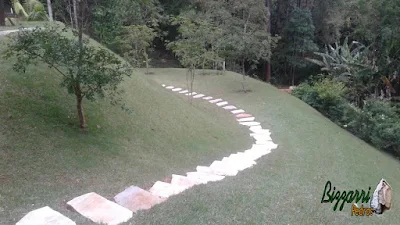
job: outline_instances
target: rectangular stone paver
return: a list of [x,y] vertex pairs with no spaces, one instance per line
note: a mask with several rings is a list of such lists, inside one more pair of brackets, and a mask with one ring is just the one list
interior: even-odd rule
[[223,109],[230,110],[237,109],[237,107],[232,105],[228,105],[230,106],[224,106]]
[[238,170],[231,165],[229,164],[224,163],[221,161],[214,161],[210,166],[210,167],[213,171],[214,174],[224,176],[236,176],[238,172]]
[[184,90],[179,92],[180,94],[184,94],[190,92],[188,90]]
[[230,112],[233,114],[245,113],[245,111],[241,109],[237,109],[239,110],[234,110]]
[[171,183],[166,183],[161,181],[157,181],[150,189],[149,192],[156,196],[162,197],[163,198],[167,198],[173,195],[179,194],[180,193],[187,189],[183,187],[170,184]]
[[187,177],[191,179],[195,179],[203,182],[203,184],[205,184],[209,182],[212,182],[219,181],[225,178],[225,176],[222,176],[208,173],[196,172],[188,172],[187,175]]
[[246,161],[232,157],[224,157],[221,162],[227,164],[231,167],[237,169],[239,171],[243,171],[245,169],[252,167],[254,164],[248,161]]
[[220,102],[215,105],[219,106],[223,106],[228,104],[228,102],[224,101],[225,102]]
[[173,174],[172,176],[171,183],[173,185],[180,186],[188,188],[190,188],[196,185],[201,184],[203,183],[199,181],[194,179],[191,179],[185,176],[177,175]]
[[16,225],[76,225],[76,223],[70,219],[66,217],[60,213],[54,210],[47,206],[42,208],[41,208],[30,212],[26,215],[18,222],[17,221]]
[[210,100],[214,98],[210,96],[202,98],[205,100]]
[[201,98],[205,96],[204,94],[198,94],[192,97],[196,99],[198,98]]
[[213,100],[208,101],[211,103],[216,103],[224,100],[222,99],[215,99]]
[[243,118],[237,119],[237,121],[242,122],[250,122],[255,120],[255,117],[246,117],[248,118]]
[[256,126],[261,124],[258,122],[240,122],[241,125],[250,126]]
[[103,224],[112,225],[116,225],[127,221],[133,216],[133,212],[115,203],[110,201],[103,197],[93,192],[91,192],[75,198],[67,203],[70,206],[80,214],[96,223]]
[[122,192],[118,194],[114,197],[114,200],[120,205],[132,211],[132,212],[136,212],[140,210],[145,210],[149,209],[155,205],[160,203],[166,200],[166,199],[155,196],[149,192],[140,188],[135,186],[131,186]]

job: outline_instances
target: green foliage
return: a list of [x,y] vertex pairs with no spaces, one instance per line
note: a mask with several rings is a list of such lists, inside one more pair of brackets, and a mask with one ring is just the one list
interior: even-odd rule
[[311,81],[308,83],[303,83],[301,84],[293,90],[293,95],[297,97],[316,109],[334,121],[338,122],[342,119],[343,115],[343,108],[345,103],[344,96],[348,90],[342,82],[336,81],[329,78],[323,78],[315,81]]
[[367,100],[363,109],[362,110],[355,108],[348,108],[346,120],[346,128],[359,137],[368,142],[381,149],[400,155],[400,113],[398,109],[393,106],[390,102],[382,101],[374,99]]
[[12,55],[16,57],[14,67],[15,71],[25,72],[28,66],[39,61],[47,64],[50,68],[54,68],[61,77],[61,86],[66,88],[70,94],[74,94],[80,102],[84,98],[93,101],[98,97],[102,98],[106,95],[110,95],[112,104],[117,104],[120,100],[118,97],[119,92],[118,85],[125,76],[130,76],[132,72],[131,67],[127,64],[123,62],[111,52],[103,48],[94,47],[85,39],[82,44],[74,38],[67,37],[66,30],[56,26],[47,26],[44,28],[37,28],[32,31],[21,30],[10,44],[5,56],[11,60]]
[[120,51],[131,64],[138,67],[142,66],[144,61],[147,66],[149,62],[149,58],[148,56],[149,52],[149,48],[150,48],[153,41],[157,34],[153,29],[144,25],[132,25],[130,26],[124,27],[121,36],[117,36],[117,43],[119,43],[119,47]]
[[28,18],[26,19],[33,21],[41,21],[48,20],[47,10],[46,9],[44,5],[44,4],[37,0],[25,0],[24,4],[24,8],[25,8],[28,14]]

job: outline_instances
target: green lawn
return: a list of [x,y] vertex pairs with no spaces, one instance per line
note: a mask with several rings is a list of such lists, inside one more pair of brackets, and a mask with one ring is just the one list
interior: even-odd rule
[[[93,103],[85,102],[86,115],[88,119],[89,131],[86,135],[80,133],[75,108],[75,98],[59,87],[59,75],[45,65],[31,66],[26,74],[20,74],[13,72],[11,63],[0,57],[0,220],[1,225],[14,224],[30,211],[47,205],[76,221],[77,224],[92,224],[82,216],[66,209],[65,202],[82,194],[93,191],[110,199],[127,187],[133,185],[148,188],[156,181],[167,177],[174,173],[183,174],[188,171],[193,171],[198,164],[210,165],[214,160],[252,146],[247,128],[237,126],[237,122],[226,110],[195,101],[190,105],[186,99],[179,98],[172,92],[163,88],[141,72],[137,72],[130,78],[125,80],[123,84],[127,106],[135,111],[131,116],[117,107],[111,107],[106,100]],[[0,52],[5,49],[6,39],[0,37]]]
[[[399,161],[377,150],[340,128],[304,103],[288,94],[280,92],[274,87],[252,79],[247,79],[247,86],[253,92],[245,94],[236,92],[241,89],[241,76],[233,72],[225,75],[198,75],[195,79],[195,91],[202,92],[217,97],[221,97],[253,114],[264,127],[271,129],[274,142],[279,144],[279,148],[260,160],[254,168],[241,172],[238,176],[205,186],[199,186],[169,200],[164,204],[154,207],[151,211],[141,212],[135,219],[135,224],[145,225],[150,224],[182,225],[187,224],[241,224],[245,225],[258,224],[398,224],[400,220],[400,210],[397,206],[400,199],[398,188],[400,184],[400,172]],[[330,180],[337,190],[344,191],[367,189],[370,185],[373,191],[381,178],[386,178],[393,188],[394,208],[379,217],[350,217],[350,204],[346,204],[342,212],[333,210],[333,204],[328,203],[320,204],[326,182]],[[152,78],[158,82],[180,86],[186,85],[184,70],[176,69],[156,69]]]
[[0,31],[9,30],[19,29],[21,27],[34,27],[43,25],[45,23],[42,21],[18,21],[20,22],[15,21],[15,26],[11,25],[8,21],[7,19],[6,21],[6,26],[0,26]]
[[[127,186],[134,185],[149,187],[156,181],[175,173],[180,174],[194,170],[197,165],[209,165],[212,161],[249,148],[251,143],[247,128],[238,125],[231,113],[201,100],[194,100],[191,106],[186,98],[161,87],[162,83],[184,87],[186,83],[185,69],[153,69],[154,75],[144,75],[140,70],[122,84],[127,105],[135,111],[131,116],[102,100],[95,103],[84,102],[89,126],[89,133],[83,136],[78,128],[74,98],[59,88],[59,76],[45,65],[32,66],[24,76],[12,71],[11,62],[0,59],[0,224],[14,224],[28,212],[47,205],[76,221],[78,225],[93,224],[79,215],[66,209],[65,202],[81,194],[94,191],[110,199]],[[230,224],[397,224],[400,219],[400,209],[396,206],[400,199],[396,188],[400,185],[400,172],[399,161],[371,147],[335,125],[303,102],[264,83],[251,79],[247,79],[247,87],[253,91],[246,94],[240,93],[242,77],[232,72],[225,75],[197,75],[195,82],[195,91],[223,98],[254,115],[264,127],[271,129],[274,142],[279,144],[279,148],[260,160],[256,166],[240,173],[235,177],[229,177],[220,182],[198,186],[170,199],[148,211],[139,212],[129,224],[135,225],[158,224],[173,225]],[[342,212],[332,212],[333,204],[320,204],[325,183],[329,180],[338,190],[373,189],[381,178],[385,178],[392,185],[394,196],[394,208],[380,217],[360,218],[350,216],[350,204],[346,205]],[[0,51],[5,49],[6,38],[0,40]]]

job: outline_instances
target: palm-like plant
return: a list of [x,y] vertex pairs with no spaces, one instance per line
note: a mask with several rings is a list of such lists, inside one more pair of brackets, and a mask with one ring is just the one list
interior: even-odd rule
[[48,18],[44,5],[38,0],[26,0],[21,3],[19,0],[12,0],[11,2],[16,15],[17,14],[27,20],[47,20]]

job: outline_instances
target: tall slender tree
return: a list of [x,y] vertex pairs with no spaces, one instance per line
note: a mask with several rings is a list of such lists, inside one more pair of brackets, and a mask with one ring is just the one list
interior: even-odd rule
[[51,0],[47,0],[47,4],[48,10],[49,20],[52,21],[53,21],[53,12],[52,7]]
[[4,5],[5,1],[6,0],[0,0],[0,26],[5,26],[5,3]]

